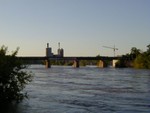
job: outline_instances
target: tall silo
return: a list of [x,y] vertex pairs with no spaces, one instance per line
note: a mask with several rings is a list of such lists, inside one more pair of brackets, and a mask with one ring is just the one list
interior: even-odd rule
[[52,50],[53,49],[49,47],[49,43],[47,43],[46,53],[46,57],[52,57],[53,55]]
[[64,51],[61,47],[60,49],[60,41],[58,44],[58,52],[57,50],[58,54],[57,53],[58,57],[63,57],[64,55]]

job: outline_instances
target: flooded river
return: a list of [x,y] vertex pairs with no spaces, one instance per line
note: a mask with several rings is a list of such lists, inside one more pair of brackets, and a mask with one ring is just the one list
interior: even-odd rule
[[150,70],[138,70],[130,68],[124,68],[120,69],[114,68],[99,68],[91,66],[76,68],[71,67],[67,66],[53,66],[49,69],[47,69],[42,65],[31,65],[28,70],[33,72],[34,76],[33,80],[25,89],[29,95],[29,99],[26,99],[15,107],[14,112],[19,113],[150,113]]

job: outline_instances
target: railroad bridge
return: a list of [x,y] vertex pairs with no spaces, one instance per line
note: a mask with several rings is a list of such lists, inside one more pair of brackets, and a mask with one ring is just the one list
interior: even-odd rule
[[34,57],[28,56],[26,57],[17,57],[20,59],[24,61],[28,61],[32,60],[36,61],[34,60],[41,60],[45,61],[46,68],[50,68],[51,66],[51,60],[64,60],[73,61],[73,67],[79,68],[80,66],[80,61],[83,60],[96,60],[98,61],[98,65],[97,66],[102,68],[105,67],[106,67],[106,61],[112,61],[112,66],[115,67],[116,65],[115,66],[116,62],[122,57],[110,57],[106,56],[94,57],[54,57],[56,56],[48,57],[44,56],[46,57]]

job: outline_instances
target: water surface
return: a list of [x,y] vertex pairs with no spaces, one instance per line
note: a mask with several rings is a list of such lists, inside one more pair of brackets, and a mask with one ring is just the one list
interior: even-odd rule
[[18,105],[15,112],[20,113],[149,113],[150,111],[150,70],[138,70],[130,68],[124,68],[120,69],[116,68],[108,68],[86,67],[77,68],[60,66],[53,66],[49,69],[45,69],[45,67],[41,65],[32,65],[28,70],[34,72],[34,78],[32,82],[28,85],[25,90],[29,93],[29,99],[24,101]]

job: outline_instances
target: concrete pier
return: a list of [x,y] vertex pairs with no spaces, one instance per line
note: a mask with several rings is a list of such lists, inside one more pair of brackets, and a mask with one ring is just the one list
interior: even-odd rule
[[106,62],[101,60],[100,59],[97,65],[98,67],[102,68],[107,67]]
[[116,67],[116,63],[120,60],[112,60],[112,66],[115,67]]
[[49,59],[47,59],[46,61],[45,59],[45,64],[46,68],[51,68],[51,64]]
[[74,60],[73,67],[77,68],[81,67],[79,65],[79,60],[75,59],[77,60]]

